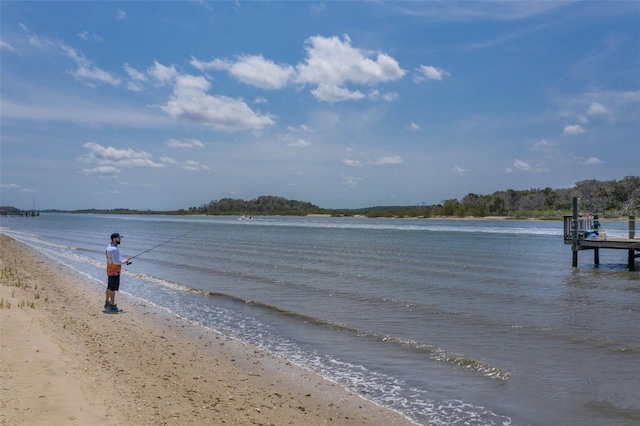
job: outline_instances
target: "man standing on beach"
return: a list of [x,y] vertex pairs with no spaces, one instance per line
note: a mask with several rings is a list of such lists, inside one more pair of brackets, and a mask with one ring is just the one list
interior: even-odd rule
[[[122,262],[118,246],[121,242],[122,236],[117,233],[113,233],[111,236],[111,242],[105,252],[107,260],[107,267],[106,267],[108,279],[104,309],[114,312],[118,312],[120,311],[115,302],[115,293],[119,290]],[[128,265],[132,262],[127,259],[123,262]]]

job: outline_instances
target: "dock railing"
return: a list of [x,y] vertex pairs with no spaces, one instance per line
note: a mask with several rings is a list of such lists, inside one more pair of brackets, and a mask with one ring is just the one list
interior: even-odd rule
[[635,259],[640,257],[636,252],[640,252],[640,240],[635,239],[635,216],[629,216],[629,228],[628,237],[617,236],[611,237],[607,236],[606,232],[602,229],[597,215],[590,215],[586,217],[578,213],[578,197],[573,197],[572,216],[564,215],[564,229],[563,236],[564,244],[572,246],[572,267],[578,267],[578,252],[584,250],[592,250],[594,254],[594,265],[598,266],[600,262],[599,254],[601,249],[622,249],[628,251],[628,267],[630,271],[635,271]]
[[[576,223],[577,236],[580,240],[585,237],[586,232],[590,232],[594,230],[594,224],[597,219],[592,216],[587,217],[578,217],[575,223]],[[564,239],[567,244],[570,244],[573,238],[574,227],[573,224],[573,216],[569,215],[564,215]]]

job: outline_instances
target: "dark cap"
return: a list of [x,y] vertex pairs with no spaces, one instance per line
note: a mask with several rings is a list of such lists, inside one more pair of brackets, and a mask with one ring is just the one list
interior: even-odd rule
[[118,238],[122,236],[118,233],[114,233],[112,234],[111,235],[111,239],[113,240],[114,238]]

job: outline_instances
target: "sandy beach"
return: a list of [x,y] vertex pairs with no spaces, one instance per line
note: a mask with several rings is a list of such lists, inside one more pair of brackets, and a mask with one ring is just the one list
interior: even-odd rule
[[103,311],[104,288],[28,247],[4,235],[0,235],[0,425],[183,425],[187,424],[272,425],[406,425],[412,424],[399,414],[380,407],[315,374],[265,352],[190,323],[161,309],[119,293],[116,300],[123,312],[114,314]]

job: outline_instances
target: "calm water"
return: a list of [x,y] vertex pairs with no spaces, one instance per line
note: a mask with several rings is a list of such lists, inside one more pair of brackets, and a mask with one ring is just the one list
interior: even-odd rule
[[[87,285],[105,287],[104,250],[113,231],[124,235],[121,254],[127,258],[186,232],[190,233],[138,257],[125,271],[121,291],[164,307],[189,320],[280,354],[412,419],[419,425],[632,425],[640,421],[640,272],[626,271],[627,251],[603,250],[600,254],[601,268],[593,268],[593,253],[580,252],[579,268],[571,268],[571,248],[562,244],[562,222],[403,220],[261,217],[242,222],[236,217],[186,217],[68,215],[60,214],[28,218],[2,218],[0,231],[26,243],[88,276]],[[608,235],[626,235],[627,223],[604,223]],[[96,310],[101,310],[102,300],[96,300]]]

